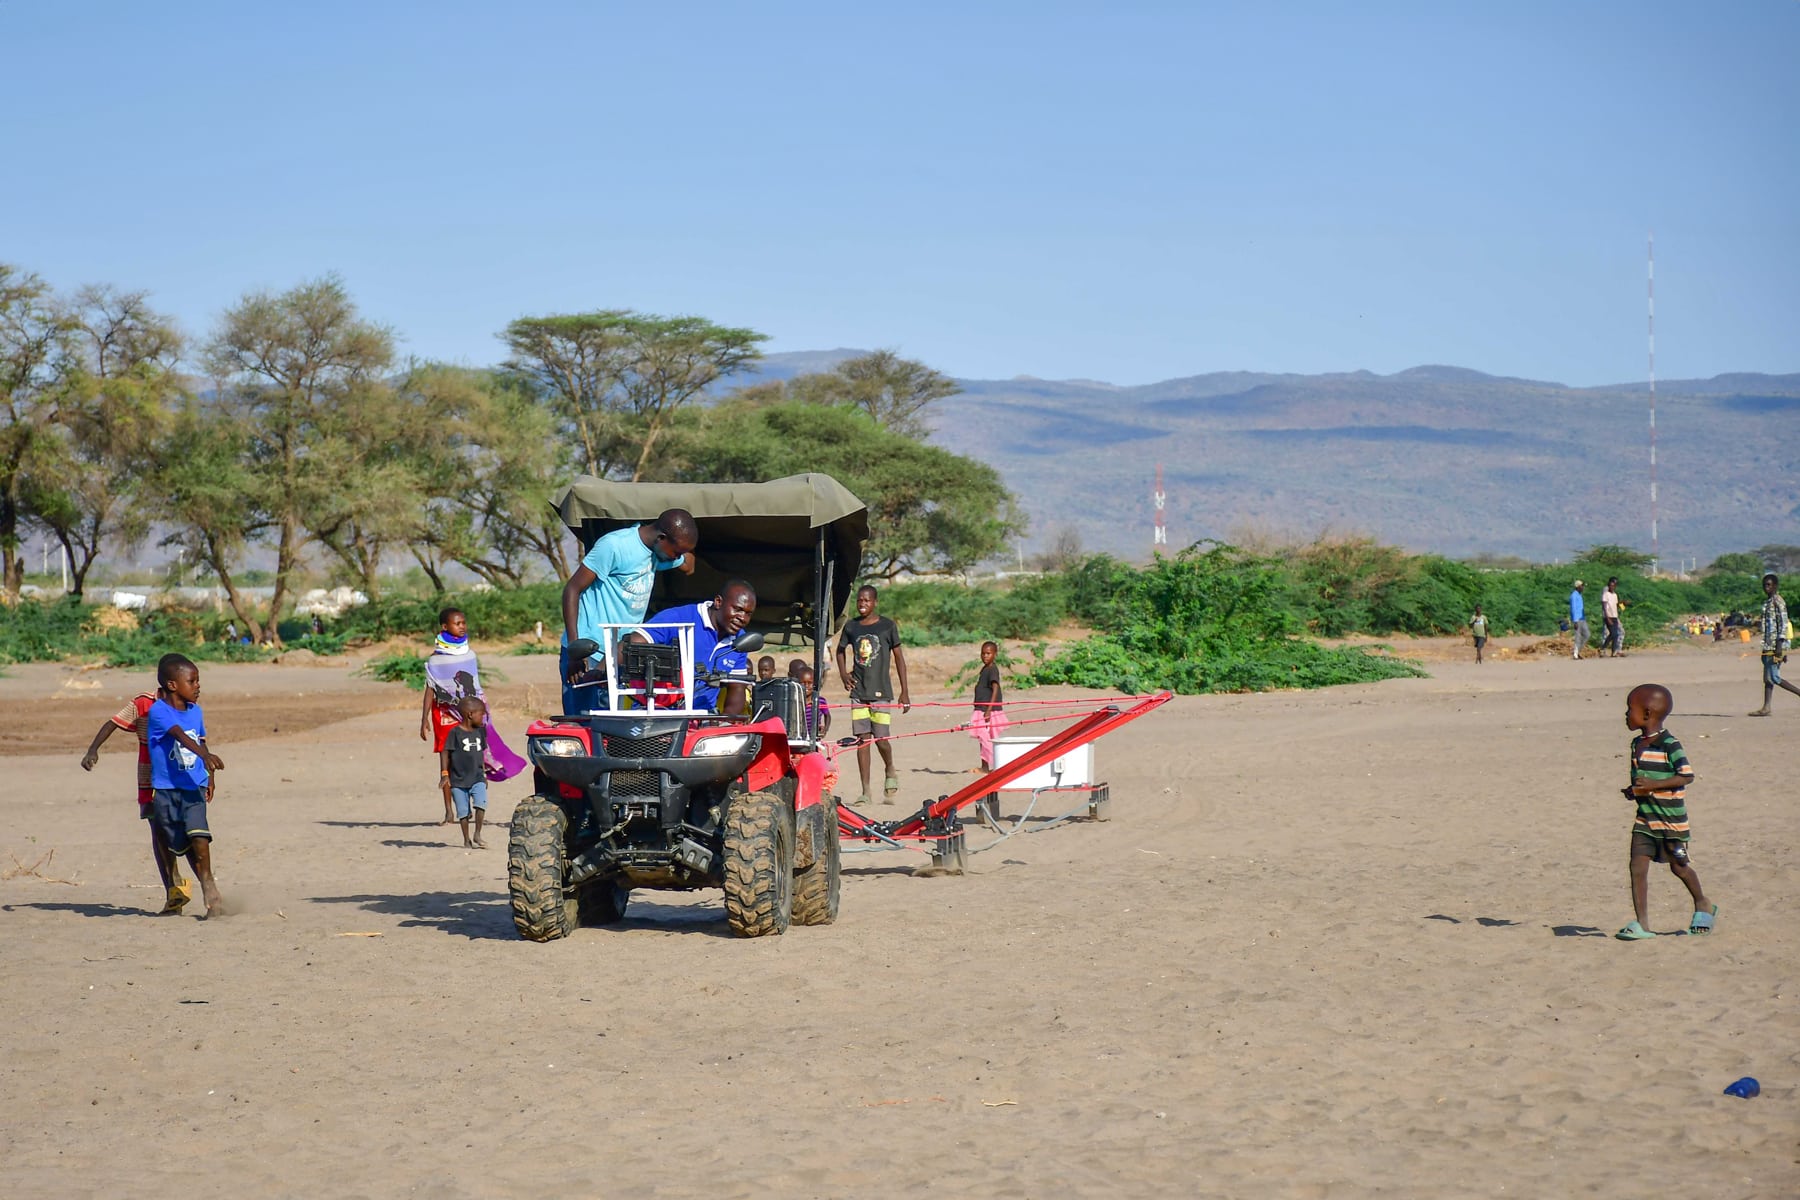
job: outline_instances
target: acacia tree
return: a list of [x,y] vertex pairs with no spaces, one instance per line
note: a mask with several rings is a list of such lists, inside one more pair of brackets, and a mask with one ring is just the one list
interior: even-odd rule
[[396,544],[407,544],[420,532],[422,507],[436,482],[436,450],[443,437],[435,413],[415,395],[393,388],[384,379],[359,378],[320,414],[318,442],[311,448],[313,472],[322,485],[306,515],[309,533],[336,559],[350,579],[372,599],[380,594],[380,567],[387,552]]
[[149,528],[147,515],[132,503],[136,488],[151,466],[157,440],[167,425],[171,404],[183,386],[176,368],[183,342],[174,324],[148,307],[146,294],[96,286],[79,290],[64,312],[71,333],[70,370],[66,373],[57,452],[41,456],[30,480],[29,499],[33,520],[49,530],[62,546],[71,566],[71,594],[78,596],[106,538],[116,533],[129,543],[142,538]]
[[962,392],[960,387],[953,379],[918,361],[902,358],[890,350],[880,350],[845,360],[819,378],[823,398],[836,402],[847,402],[867,412],[878,425],[913,438],[924,438],[929,432],[924,412],[934,402]]
[[959,572],[1001,551],[1023,528],[1023,518],[994,467],[878,426],[866,413],[847,406],[826,408],[801,401],[769,403],[760,399],[749,403],[728,401],[686,422],[673,438],[668,464],[673,478],[702,482],[758,481],[811,470],[831,474],[869,505],[871,537],[865,549],[864,576],[889,579],[901,573]]
[[515,382],[488,372],[428,364],[413,371],[399,389],[433,415],[431,426],[439,436],[420,451],[431,466],[418,530],[408,548],[439,592],[446,590],[442,570],[453,561],[495,585],[521,583],[539,558],[560,578],[569,574],[565,530],[546,502],[554,484],[581,469],[568,442],[558,436],[553,416]]
[[314,520],[329,527],[341,514],[347,467],[357,460],[345,447],[345,429],[367,414],[381,374],[394,364],[393,336],[388,329],[360,318],[341,281],[329,275],[279,294],[253,292],[225,313],[204,354],[208,374],[222,383],[216,403],[221,415],[236,421],[246,437],[246,484],[258,509],[267,515],[263,534],[273,541],[276,554],[270,624],[279,617]]
[[275,518],[259,501],[267,493],[256,478],[250,454],[256,439],[244,422],[190,398],[176,413],[145,480],[146,512],[170,530],[159,545],[181,548],[184,557],[207,568],[216,578],[238,620],[254,642],[273,638],[280,608],[272,607],[266,615],[239,590],[236,574],[249,542],[272,527]]
[[588,313],[521,318],[510,323],[500,335],[510,352],[504,368],[528,383],[557,413],[584,450],[589,472],[601,476],[626,474],[633,482],[645,477],[656,446],[673,414],[697,395],[755,362],[765,336],[749,329],[720,326],[697,316],[662,317],[614,309]]
[[19,531],[29,514],[29,494],[34,471],[61,453],[57,429],[68,397],[67,376],[72,366],[73,331],[68,317],[56,304],[47,284],[38,276],[0,262],[0,586],[8,597],[17,597],[23,585],[24,565]]

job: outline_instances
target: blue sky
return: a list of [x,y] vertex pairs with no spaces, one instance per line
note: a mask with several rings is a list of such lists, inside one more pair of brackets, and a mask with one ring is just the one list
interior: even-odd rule
[[337,272],[367,314],[396,328],[409,354],[480,364],[499,358],[495,332],[514,316],[610,307],[699,315],[769,333],[771,351],[888,346],[960,377],[1086,377],[1131,384],[1214,370],[1327,371],[1443,363],[1581,385],[1641,379],[1645,372],[1645,235],[1656,233],[1658,377],[1800,371],[1800,70],[1800,3],[1204,6],[1200,4],[486,4],[0,3],[0,257],[66,287],[93,281],[146,289],[198,336],[241,294]]

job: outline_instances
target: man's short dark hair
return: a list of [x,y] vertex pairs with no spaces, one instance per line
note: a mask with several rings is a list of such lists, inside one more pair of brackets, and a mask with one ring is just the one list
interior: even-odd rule
[[721,599],[737,590],[742,589],[753,603],[757,598],[755,588],[749,581],[742,578],[730,578],[720,588],[718,594]]
[[656,529],[678,544],[689,544],[697,547],[699,540],[697,524],[688,509],[672,508],[662,512],[653,523]]
[[866,592],[878,598],[878,589],[872,584],[865,584],[858,587],[856,595]]
[[157,670],[157,677],[159,689],[165,687],[177,677],[191,671],[197,673],[197,668],[193,661],[186,656],[179,653],[168,653],[159,659]]
[[1778,577],[1773,571],[1762,575],[1762,583],[1768,583],[1772,582],[1778,585],[1779,581]]

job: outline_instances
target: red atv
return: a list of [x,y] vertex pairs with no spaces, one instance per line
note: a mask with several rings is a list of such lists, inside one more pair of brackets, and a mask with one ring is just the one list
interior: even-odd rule
[[[623,918],[632,888],[723,888],[727,920],[742,937],[781,934],[791,924],[829,924],[837,916],[840,888],[838,815],[830,762],[810,728],[800,683],[784,677],[753,685],[747,718],[693,709],[694,680],[751,683],[749,679],[697,673],[688,640],[669,646],[622,642],[609,630],[606,645],[579,642],[569,647],[574,660],[603,655],[594,711],[535,722],[527,732],[536,794],[518,805],[512,819],[508,866],[512,914],[521,936],[540,942],[566,936],[579,925],[610,925]],[[751,652],[771,638],[808,647],[817,679],[824,678],[824,650],[835,618],[845,608],[867,534],[866,508],[827,475],[803,475],[761,484],[726,485],[618,484],[582,477],[552,501],[585,548],[605,533],[681,506],[693,513],[700,531],[696,573],[662,572],[650,611],[715,595],[726,578],[747,578],[758,591],[758,611],[733,648]]]

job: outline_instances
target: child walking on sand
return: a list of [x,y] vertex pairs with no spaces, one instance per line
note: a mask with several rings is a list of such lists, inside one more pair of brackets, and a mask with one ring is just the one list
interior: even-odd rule
[[1689,861],[1689,828],[1684,789],[1696,776],[1681,744],[1662,724],[1673,708],[1670,690],[1658,684],[1640,684],[1629,693],[1626,703],[1626,725],[1637,733],[1630,745],[1630,783],[1622,792],[1637,805],[1630,850],[1630,879],[1635,918],[1616,935],[1620,940],[1640,940],[1657,936],[1647,928],[1647,880],[1651,862],[1666,862],[1691,895],[1693,911],[1688,933],[1698,935],[1712,932],[1719,909],[1709,902]]
[[199,704],[200,680],[197,666],[185,656],[169,653],[158,662],[159,697],[146,713],[146,734],[152,774],[152,820],[170,851],[185,855],[201,884],[208,919],[222,914],[222,899],[211,870],[210,849],[213,837],[208,820],[208,806],[214,798],[216,782],[212,774],[222,769],[224,762],[207,748],[204,717]]
[[[482,700],[469,696],[461,702],[461,722],[449,732],[440,755],[442,784],[453,801],[455,815],[461,826],[465,848],[485,848],[482,836],[487,799],[484,761],[487,747],[486,722],[486,706]],[[471,809],[474,817],[474,830],[471,838],[470,825]]]
[[101,746],[115,730],[126,729],[135,732],[138,748],[138,782],[137,797],[140,818],[146,822],[150,830],[154,858],[165,889],[165,903],[160,913],[167,914],[179,913],[192,899],[192,885],[182,877],[178,858],[169,848],[157,822],[152,820],[152,776],[147,737],[146,720],[149,710],[161,696],[160,687],[157,691],[140,693],[100,726],[80,763],[84,771],[91,771],[98,759]]
[[[420,738],[433,744],[434,755],[442,756],[448,735],[463,724],[462,702],[471,697],[481,700],[484,715],[488,714],[476,654],[469,645],[466,616],[461,609],[445,608],[439,614],[440,628],[425,667],[426,682],[424,690]],[[518,773],[525,765],[492,728],[490,715],[484,728],[485,753],[484,779],[502,781]],[[440,789],[444,805],[443,825],[456,820],[453,796],[440,775]]]
[[978,745],[980,772],[987,772],[994,767],[994,739],[1002,733],[1009,723],[1004,710],[1001,675],[996,661],[998,650],[997,642],[987,641],[982,644],[979,651],[981,666],[975,684],[973,702],[974,706],[969,728]]

